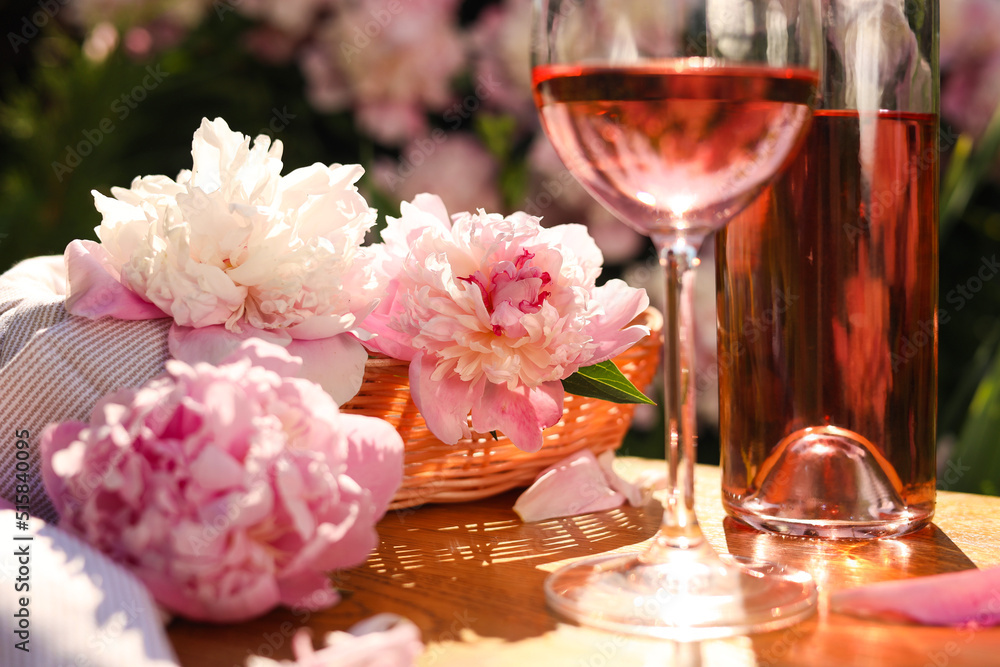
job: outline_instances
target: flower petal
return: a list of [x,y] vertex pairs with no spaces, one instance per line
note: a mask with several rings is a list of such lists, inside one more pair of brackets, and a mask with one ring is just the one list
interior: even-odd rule
[[312,655],[313,665],[335,665],[339,667],[366,667],[377,663],[381,667],[409,667],[417,663],[417,659],[423,650],[420,630],[410,621],[394,614],[382,613],[358,623],[351,627],[348,633],[329,633],[326,638],[326,647]]
[[838,613],[895,621],[902,620],[926,625],[949,626],[973,625],[982,627],[1000,624],[1000,566],[981,570],[970,570],[895,581],[882,582],[835,592],[831,595],[831,609]]
[[623,281],[614,278],[603,285],[594,289],[594,298],[604,305],[604,312],[591,320],[588,333],[597,343],[593,358],[587,365],[595,364],[610,359],[624,351],[649,334],[648,326],[626,326],[649,306],[649,300],[645,290],[636,290]]
[[62,514],[65,505],[68,500],[68,496],[65,476],[79,474],[79,470],[59,470],[54,462],[59,454],[64,452],[76,442],[81,432],[87,425],[82,422],[67,422],[50,424],[43,430],[40,442],[40,453],[42,465],[42,477],[47,494],[52,501],[57,513]]
[[301,376],[320,385],[333,399],[338,405],[342,405],[358,394],[362,384],[368,353],[362,344],[352,334],[344,334],[316,340],[292,340],[287,347],[289,353],[301,358],[303,362]]
[[[359,321],[369,313],[365,312],[360,318],[351,313],[347,313],[332,315],[315,315],[308,318],[301,323],[288,328],[290,335],[295,339],[312,340],[330,337],[345,333],[351,332]],[[372,302],[371,309],[377,304]]]
[[376,509],[376,520],[382,517],[402,479],[404,443],[396,430],[385,420],[360,415],[342,414],[340,418],[340,426],[348,441],[347,469],[346,474],[353,478],[363,489],[367,490]]
[[[264,336],[251,338],[241,341],[236,351],[224,358],[221,363],[232,363],[240,359],[249,359],[253,365],[273,371],[284,377],[301,377],[302,360],[286,349],[287,354],[281,352],[279,348],[265,341]],[[274,335],[254,330],[254,334]],[[213,333],[209,337],[217,335],[223,338],[221,334]]]
[[73,240],[67,247],[64,254],[67,270],[68,290],[65,307],[71,314],[94,319],[107,316],[125,320],[142,320],[169,317],[159,307],[145,300],[119,282],[120,272],[113,264],[113,259],[104,247],[93,241]]
[[281,604],[292,609],[305,609],[311,611],[319,611],[330,607],[338,603],[341,597],[338,591],[333,588],[328,575],[322,572],[308,570],[304,570],[294,576],[282,578],[279,583]]
[[286,348],[291,341],[291,337],[284,330],[261,330],[246,325],[242,327],[240,332],[234,332],[221,325],[196,328],[175,324],[171,326],[168,336],[168,348],[172,357],[191,365],[201,362],[209,363],[214,365],[219,364],[236,353],[244,341],[253,338],[258,338]]
[[246,578],[243,585],[238,590],[221,597],[199,598],[178,585],[176,580],[159,572],[151,572],[140,568],[137,574],[158,602],[172,612],[190,619],[218,623],[237,623],[253,619],[278,605],[280,601],[278,586],[272,577],[263,576]]
[[[408,361],[412,360],[415,353],[412,343],[412,336],[395,330],[391,326],[394,314],[403,310],[402,306],[396,303],[396,299],[398,292],[398,282],[392,280],[387,286],[385,295],[373,312],[373,316],[365,319],[363,327],[374,336],[365,341],[366,346],[372,350],[393,358]],[[386,253],[381,261],[391,261]]]
[[[600,273],[604,259],[601,251],[585,226],[580,224],[563,224],[543,229],[539,234],[538,239],[546,246],[552,248],[558,248],[561,253],[574,256],[574,264],[578,264],[583,273],[581,280],[593,284]],[[522,213],[516,213],[512,215],[525,215]]]
[[590,449],[583,449],[542,471],[535,481],[516,501],[513,509],[525,523],[608,510],[621,506],[625,499],[623,495],[610,487],[602,467]]
[[500,430],[519,448],[527,452],[537,452],[543,445],[542,429],[555,424],[561,418],[564,392],[560,381],[544,383],[532,389],[522,385],[512,390],[506,386],[487,382],[481,396],[472,409],[473,428],[480,432]]
[[287,565],[282,577],[298,577],[303,570],[323,571],[355,567],[363,563],[378,544],[378,535],[375,528],[375,510],[368,496],[352,478],[346,475],[339,475],[336,480],[339,493],[339,503],[324,517],[326,521],[318,525],[311,539],[295,555]]
[[649,496],[640,484],[635,483],[631,483],[620,477],[614,470],[613,465],[615,458],[615,453],[611,450],[606,450],[596,457],[605,475],[605,478],[610,488],[622,494],[631,506],[638,507],[644,505]]
[[326,646],[318,651],[314,650],[308,629],[300,629],[291,640],[296,663],[279,662],[266,658],[251,656],[247,662],[247,667],[413,667],[424,649],[419,628],[410,621],[394,614],[382,613],[355,624],[348,632],[339,631],[328,633],[325,640]]
[[438,439],[447,444],[456,444],[460,439],[471,437],[471,431],[468,426],[468,417],[475,395],[475,385],[453,376],[440,380],[431,380],[434,369],[433,363],[423,364],[423,354],[417,354],[411,361],[409,367],[409,380],[412,399],[423,417],[429,429]]
[[213,444],[208,444],[190,464],[190,474],[193,482],[199,484],[205,489],[210,491],[230,489],[239,485],[245,480],[245,469],[230,453]]

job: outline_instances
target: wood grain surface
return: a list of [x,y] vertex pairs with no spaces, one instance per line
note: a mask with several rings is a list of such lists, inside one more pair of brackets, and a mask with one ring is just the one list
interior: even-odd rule
[[[865,583],[1000,565],[1000,498],[939,492],[935,524],[903,538],[861,542],[835,542],[761,534],[725,516],[719,498],[719,469],[699,465],[697,508],[704,530],[716,548],[742,556],[785,563],[809,570],[821,587],[820,609],[811,619],[781,631],[698,644],[684,644],[635,638],[582,628],[557,618],[545,606],[542,585],[547,574],[562,564],[585,555],[637,549],[655,533],[661,514],[657,504],[524,525],[511,510],[516,492],[473,503],[427,506],[390,512],[378,526],[382,544],[363,566],[333,575],[336,586],[344,592],[341,604],[321,612],[281,609],[245,624],[219,626],[175,620],[167,629],[183,667],[241,667],[250,654],[290,659],[290,639],[301,626],[310,628],[317,642],[327,631],[347,629],[356,622],[379,612],[395,612],[412,620],[422,631],[427,648],[420,665],[461,666],[574,667],[696,665],[754,666],[997,667],[1000,663],[1000,628],[932,628],[871,621],[828,612],[826,607],[828,592]],[[628,458],[617,461],[622,475],[633,476],[664,463]]]

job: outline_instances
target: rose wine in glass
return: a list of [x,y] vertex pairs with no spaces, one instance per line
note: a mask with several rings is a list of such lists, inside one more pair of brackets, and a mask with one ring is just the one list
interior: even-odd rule
[[702,534],[694,509],[695,435],[691,306],[693,275],[701,242],[752,201],[791,158],[807,130],[818,83],[820,25],[818,0],[679,0],[650,3],[639,0],[536,0],[533,86],[544,129],[567,168],[595,198],[627,224],[652,238],[666,273],[664,380],[668,487],[661,527],[649,546],[640,553],[587,558],[560,569],[546,580],[546,599],[555,610],[583,624],[628,633],[692,641],[785,627],[812,613],[816,602],[816,588],[808,574],[774,564],[745,563],[717,554]]

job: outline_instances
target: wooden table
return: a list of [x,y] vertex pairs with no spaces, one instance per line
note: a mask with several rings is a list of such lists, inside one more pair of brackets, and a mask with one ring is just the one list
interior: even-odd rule
[[[289,639],[303,625],[311,628],[315,639],[380,612],[393,612],[408,617],[421,628],[427,648],[419,664],[429,666],[601,667],[622,665],[811,666],[943,667],[1000,665],[1000,627],[985,629],[934,628],[868,621],[829,612],[826,604],[829,591],[865,583],[1000,564],[1000,498],[939,492],[935,524],[901,539],[846,543],[763,535],[725,517],[719,498],[719,470],[699,465],[697,509],[705,531],[716,548],[739,555],[785,563],[809,570],[821,586],[820,610],[810,620],[781,631],[685,646],[588,630],[560,620],[547,610],[541,586],[546,575],[565,562],[589,554],[636,549],[655,533],[662,513],[656,505],[523,525],[511,509],[516,492],[473,503],[433,506],[390,512],[379,525],[381,545],[363,566],[334,575],[337,586],[345,592],[343,602],[327,611],[312,613],[282,609],[242,625],[220,626],[174,621],[167,630],[183,667],[242,665],[250,653],[290,659]],[[628,458],[617,461],[625,477],[664,463]]]

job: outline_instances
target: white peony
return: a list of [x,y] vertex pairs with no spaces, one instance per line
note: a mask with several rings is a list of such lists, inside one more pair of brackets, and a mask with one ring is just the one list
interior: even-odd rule
[[357,165],[312,165],[281,176],[281,142],[258,136],[251,147],[250,138],[231,130],[223,119],[203,121],[192,142],[193,170],[183,170],[175,181],[161,175],[135,179],[130,189],[112,188],[114,199],[94,192],[95,202],[104,219],[96,232],[125,285],[169,315],[180,325],[199,327],[221,324],[238,333],[243,321],[258,329],[288,329],[293,338],[320,338],[354,330],[374,305],[376,293],[370,258],[361,245],[376,216],[354,185],[364,171]]
[[230,129],[223,119],[204,120],[193,136],[193,169],[181,171],[176,180],[161,175],[136,178],[129,189],[112,188],[113,198],[94,192],[95,202],[104,219],[96,231],[101,243],[74,241],[66,250],[69,285],[66,306],[70,313],[95,318],[144,319],[169,316],[174,322],[169,339],[172,355],[187,362],[219,362],[248,337],[261,337],[285,346],[308,361],[306,377],[321,383],[339,403],[351,398],[360,386],[367,354],[356,337],[368,337],[361,322],[376,307],[381,290],[370,250],[361,246],[377,216],[354,186],[364,171],[359,165],[311,165],[282,176],[281,143],[260,135],[254,140]]

